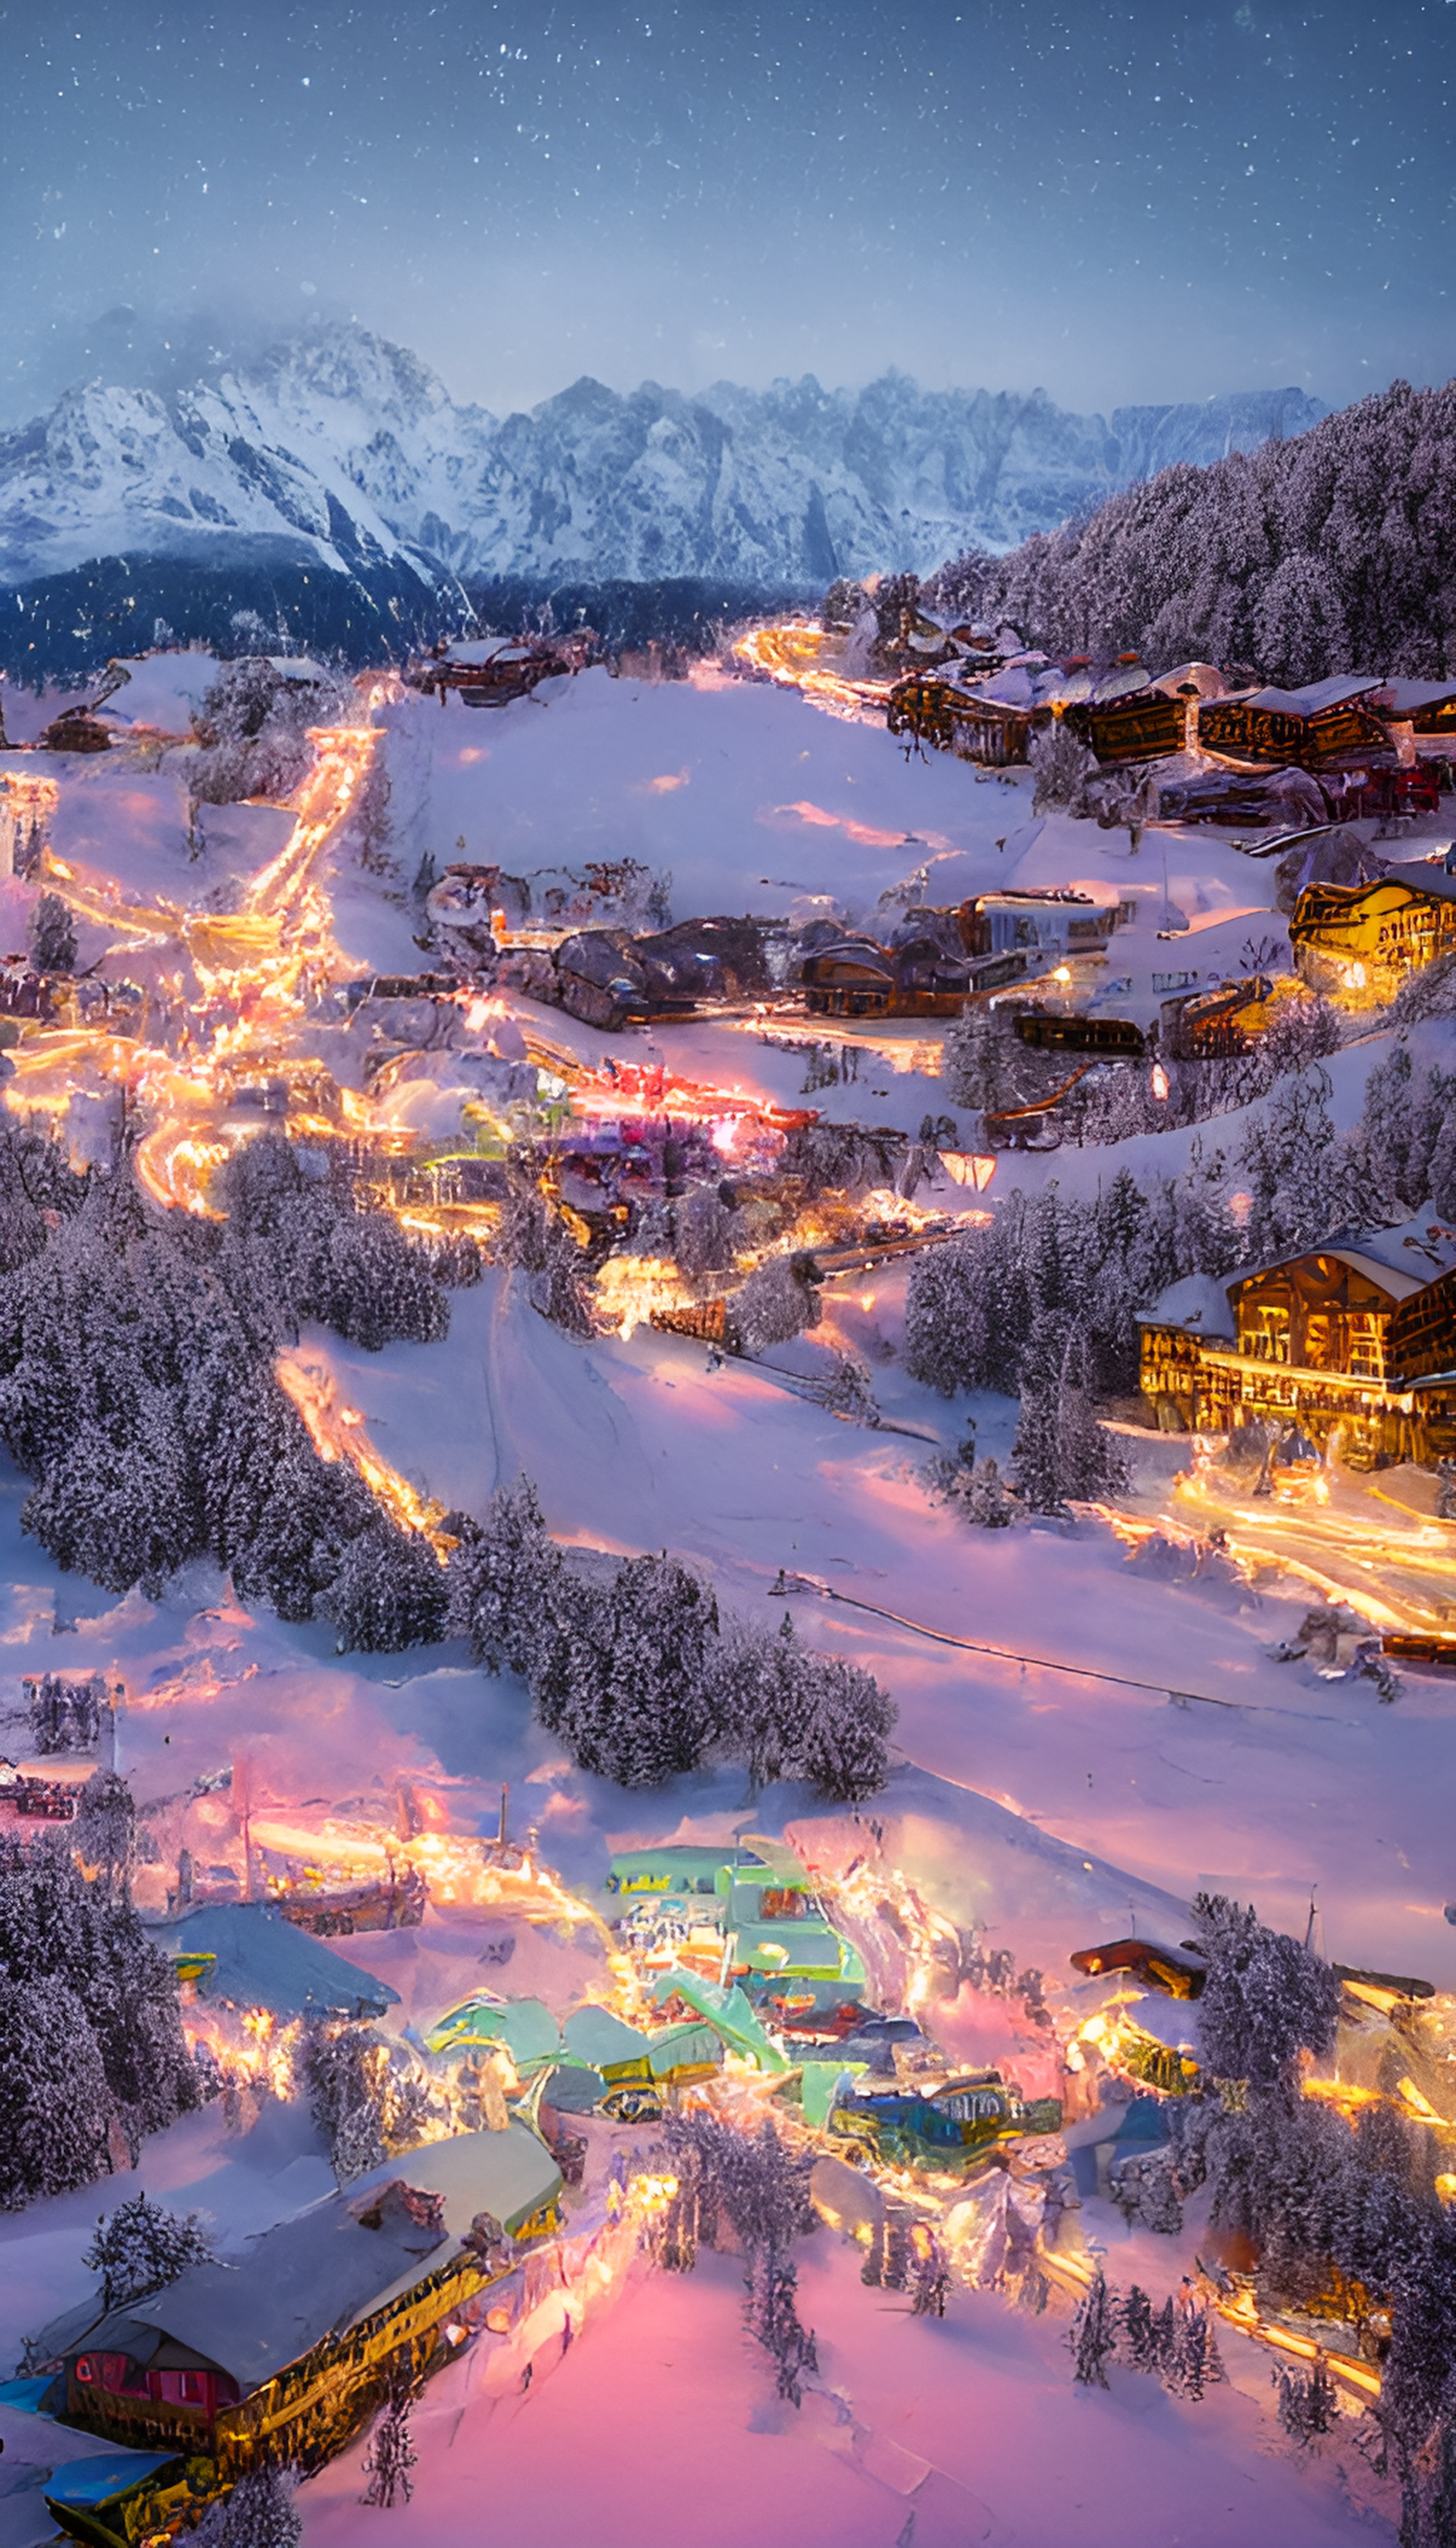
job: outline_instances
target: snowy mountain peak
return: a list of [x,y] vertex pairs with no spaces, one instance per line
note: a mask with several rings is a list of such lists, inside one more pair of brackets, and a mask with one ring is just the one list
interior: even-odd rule
[[350,322],[322,323],[230,367],[210,358],[190,382],[159,369],[153,383],[95,379],[62,395],[48,415],[0,439],[0,574],[17,586],[110,554],[181,556],[225,568],[269,547],[345,573],[388,560],[429,578],[431,560],[465,578],[719,579],[755,588],[816,587],[840,573],[935,566],[968,545],[1003,550],[1176,459],[1203,462],[1306,429],[1324,410],[1300,391],[1245,394],[1193,406],[1119,410],[1109,422],[1059,410],[1044,393],[928,392],[894,371],[859,391],[825,390],[811,374],[756,392],[723,382],[694,397],[649,382],[625,396],[587,376],[525,414],[457,407],[438,378],[410,352]]

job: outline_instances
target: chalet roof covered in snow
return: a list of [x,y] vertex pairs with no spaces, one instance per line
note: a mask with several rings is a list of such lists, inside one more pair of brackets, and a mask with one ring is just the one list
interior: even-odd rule
[[1388,713],[1399,719],[1410,718],[1426,709],[1438,706],[1456,698],[1456,681],[1448,679],[1441,681],[1395,681],[1387,685]]
[[284,2022],[304,2015],[382,2016],[400,1994],[266,1904],[222,1904],[198,1907],[179,1921],[152,1932],[156,1944],[169,1956],[212,1955],[218,1960],[197,1982],[198,1995],[245,2008],[265,2008]]
[[1258,1264],[1241,1267],[1224,1279],[1194,1273],[1169,1287],[1148,1307],[1137,1313],[1138,1325],[1184,1329],[1225,1342],[1233,1342],[1237,1327],[1229,1297],[1241,1287],[1317,1256],[1332,1258],[1358,1272],[1397,1302],[1405,1301],[1456,1267],[1456,1232],[1437,1222],[1430,1208],[1395,1228],[1365,1232],[1339,1232],[1316,1247],[1307,1247]]
[[[128,2351],[134,2360],[150,2337],[152,2354],[173,2346],[228,2373],[246,2396],[333,2332],[342,2334],[454,2255],[479,2213],[489,2212],[508,2232],[560,2193],[561,2177],[544,2143],[525,2125],[512,2122],[501,2132],[473,2134],[435,2142],[397,2159],[257,2237],[239,2264],[213,2262],[194,2268],[151,2299],[131,2303],[93,2329],[90,2347]],[[399,2189],[440,2200],[411,2206]]]
[[1196,1273],[1179,1280],[1163,1292],[1151,1306],[1138,1313],[1138,1324],[1195,1330],[1200,1334],[1231,1342],[1236,1330],[1225,1284],[1212,1276]]
[[1334,676],[1293,691],[1271,686],[1246,694],[1246,703],[1253,707],[1307,718],[1347,701],[1364,697],[1383,687],[1378,678],[1371,676]]

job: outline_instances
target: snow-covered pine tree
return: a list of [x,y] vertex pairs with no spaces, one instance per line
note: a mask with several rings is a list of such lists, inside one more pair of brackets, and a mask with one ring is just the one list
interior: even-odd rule
[[129,2136],[136,2143],[143,2135],[162,2131],[201,2102],[199,2076],[183,2032],[176,1974],[170,1962],[145,1933],[125,1887],[99,1905],[99,1952],[94,1971],[78,1975],[76,1985],[94,2032],[108,2081],[118,2100]]
[[1192,1904],[1192,1926],[1209,1968],[1199,2006],[1199,2036],[1205,2070],[1216,2078],[1246,2081],[1256,2087],[1274,2087],[1289,2075],[1302,2048],[1320,2056],[1333,2048],[1341,1986],[1333,1968],[1300,1942],[1263,1926],[1252,1907],[1239,1905],[1225,1897],[1199,1893]]
[[119,1898],[127,1888],[136,1849],[136,1814],[135,1800],[128,1782],[114,1771],[97,1769],[81,1788],[71,1832],[72,1844],[80,1860],[89,1867],[96,1868],[107,1894]]
[[462,1538],[449,1566],[450,1627],[469,1637],[474,1657],[495,1674],[506,1669],[524,1677],[530,1670],[542,1617],[553,1602],[561,1559],[547,1533],[535,1488],[524,1475],[511,1488],[498,1489],[477,1531]]
[[1097,1420],[1092,1405],[1090,1362],[1085,1335],[1079,1326],[1073,1326],[1067,1337],[1058,1380],[1057,1412],[1057,1457],[1063,1496],[1069,1501],[1094,1502],[1126,1491],[1130,1477],[1129,1464],[1112,1433]]
[[36,2199],[87,2184],[106,2171],[110,2137],[119,2120],[117,2101],[106,2078],[96,2038],[78,1996],[51,1971],[25,1981],[0,1975],[0,2209],[19,2209]]
[[211,2260],[214,2243],[198,2213],[176,2214],[142,2194],[120,2204],[110,2216],[100,2216],[95,2236],[82,2258],[83,2267],[101,2276],[101,2303],[109,2311],[162,2289],[194,2266]]
[[1283,2431],[1302,2446],[1334,2429],[1338,2418],[1338,2397],[1322,2351],[1317,2349],[1315,2360],[1308,2374],[1289,2367],[1271,2372],[1271,2381],[1277,2392],[1277,2417]]
[[1148,2295],[1135,2282],[1121,2303],[1119,2311],[1119,2357],[1131,2368],[1141,2373],[1160,2373],[1162,2365],[1158,2342],[1157,2320]]
[[1116,2306],[1100,2266],[1075,2314],[1069,2339],[1073,2357],[1073,2379],[1080,2385],[1109,2387],[1105,2365],[1115,2354],[1117,2346]]
[[815,1701],[814,1658],[800,1648],[787,1610],[775,1634],[733,1616],[726,1621],[711,1658],[706,1686],[709,1740],[714,1750],[746,1765],[754,1792],[775,1780],[804,1776],[807,1733]]
[[888,1741],[898,1714],[894,1703],[869,1673],[840,1657],[814,1656],[809,1675],[810,1709],[802,1749],[802,1773],[823,1795],[842,1803],[862,1803],[884,1786],[888,1767]]
[[73,914],[65,900],[51,890],[41,895],[32,915],[30,933],[32,960],[38,973],[71,975],[77,962],[77,946]]
[[1204,2306],[1192,2301],[1178,2316],[1171,2357],[1164,2371],[1164,2385],[1173,2393],[1198,2403],[1208,2387],[1226,2378],[1210,2316]]
[[361,2025],[325,2026],[315,2030],[303,2064],[315,2123],[327,2143],[339,2184],[345,2184],[383,2164],[388,2155],[383,2133],[383,2107],[388,2060],[388,2050],[369,2028]]
[[413,1646],[437,1644],[445,1633],[447,1599],[445,1575],[428,1541],[382,1515],[348,1543],[335,1576],[318,1599],[317,1608],[336,1629],[336,1651],[397,1653]]
[[1060,1428],[1061,1370],[1066,1348],[1066,1321],[1053,1314],[1042,1313],[1034,1323],[1024,1362],[1019,1422],[1013,1456],[1012,1476],[1022,1502],[1030,1511],[1053,1516],[1064,1512],[1066,1491],[1062,1474]]
[[753,2266],[747,2314],[749,2327],[774,2358],[777,2369],[777,2394],[798,2408],[802,2402],[802,2380],[805,2372],[817,2372],[818,2364],[814,2333],[803,2328],[796,2308],[797,2274],[791,2258],[780,2250],[770,2249]]
[[906,1365],[912,1376],[948,1397],[962,1389],[987,1387],[991,1345],[988,1316],[988,1248],[980,1230],[912,1257],[907,1300],[905,1342]]

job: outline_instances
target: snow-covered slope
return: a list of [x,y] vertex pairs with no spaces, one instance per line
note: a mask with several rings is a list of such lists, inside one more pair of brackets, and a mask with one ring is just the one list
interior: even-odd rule
[[970,543],[1001,549],[1175,460],[1203,462],[1307,428],[1324,410],[1299,391],[1253,392],[1187,407],[1119,410],[1109,422],[1060,410],[1043,393],[928,392],[892,373],[861,392],[824,391],[812,377],[755,393],[722,383],[694,399],[650,383],[626,397],[586,378],[531,411],[498,420],[478,408],[459,408],[414,356],[353,325],[333,324],[281,344],[246,369],[219,369],[191,387],[90,383],[69,389],[49,414],[0,439],[0,575],[20,584],[107,555],[173,556],[221,565],[314,556],[336,573],[436,559],[463,576],[715,577],[753,586],[823,585],[837,573],[932,567]]

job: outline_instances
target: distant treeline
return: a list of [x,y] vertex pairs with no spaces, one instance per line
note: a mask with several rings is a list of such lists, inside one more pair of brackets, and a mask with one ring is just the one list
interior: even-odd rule
[[143,557],[103,557],[63,574],[0,592],[0,667],[11,681],[36,689],[47,682],[84,683],[115,654],[135,655],[154,645],[202,643],[224,657],[253,653],[263,646],[309,652],[355,669],[398,662],[440,638],[471,630],[511,634],[525,626],[592,627],[609,654],[657,646],[696,656],[712,649],[719,629],[803,600],[806,595],[697,580],[553,584],[545,579],[498,579],[464,589],[442,570],[434,593],[408,570],[386,562],[362,563],[354,574],[333,573],[314,558],[239,558],[225,564]]
[[1009,622],[1047,652],[1106,659],[1135,648],[1154,668],[1191,660],[1255,667],[1266,680],[1295,685],[1346,671],[1434,679],[1456,670],[1456,384],[1432,391],[1400,384],[1326,418],[1288,442],[1273,441],[1203,468],[1180,464],[1112,498],[1093,513],[999,556],[971,551],[945,568],[925,591],[932,605]]
[[218,565],[172,557],[104,557],[18,589],[0,590],[0,666],[11,680],[37,689],[47,682],[84,682],[115,654],[134,655],[155,645],[202,643],[224,657],[257,652],[262,644],[339,659],[352,668],[387,663],[469,623],[469,608],[461,588],[443,572],[434,592],[417,576],[389,562],[361,563],[357,572],[345,575],[325,569],[314,555],[248,557]]
[[584,623],[597,633],[607,654],[659,646],[697,656],[713,650],[721,628],[815,601],[818,595],[802,588],[770,589],[694,578],[672,578],[646,583],[624,581],[549,583],[542,579],[502,578],[468,585],[471,602],[484,628],[504,632],[535,624],[550,612],[549,624],[562,631]]

